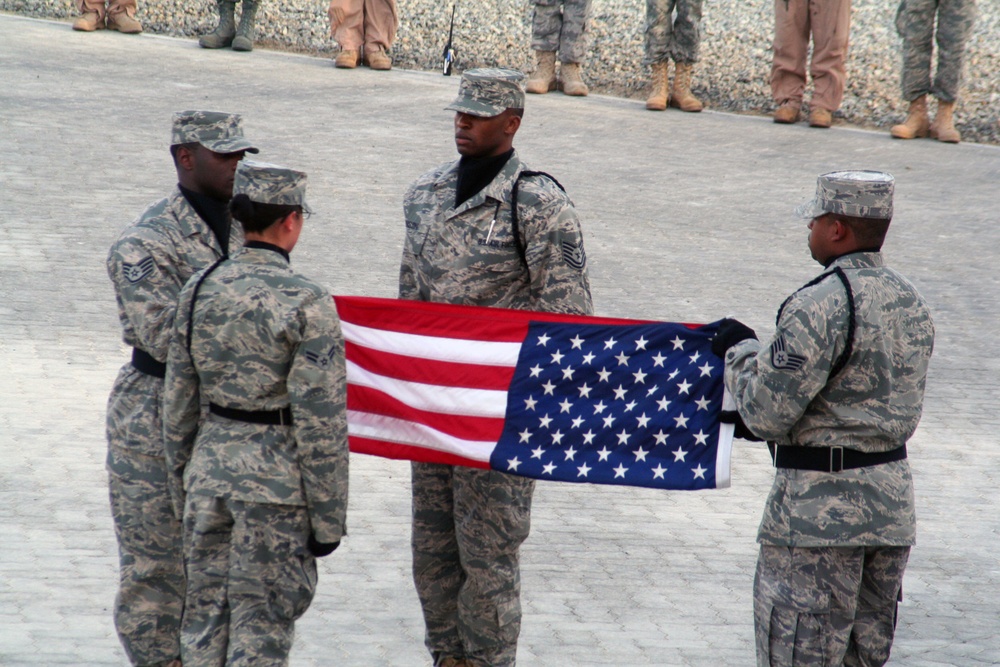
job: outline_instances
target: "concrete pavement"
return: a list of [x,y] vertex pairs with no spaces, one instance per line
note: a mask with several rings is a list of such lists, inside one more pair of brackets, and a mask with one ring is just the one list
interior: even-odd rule
[[[293,257],[296,267],[339,293],[393,297],[403,234],[400,203],[405,184],[433,165],[452,158],[451,114],[441,109],[454,97],[458,79],[405,71],[334,70],[329,60],[257,50],[250,54],[201,51],[193,41],[112,33],[74,34],[67,24],[0,15],[0,535],[0,665],[126,665],[110,619],[117,565],[103,466],[105,398],[125,357],[104,260],[109,243],[147,203],[165,195],[176,181],[167,148],[171,112],[186,108],[225,109],[245,113],[247,134],[262,146],[261,158],[308,171],[313,216]],[[695,321],[735,314],[767,336],[780,301],[818,272],[805,247],[806,228],[789,210],[812,195],[816,174],[843,167],[884,168],[897,176],[897,214],[886,250],[890,263],[913,279],[934,307],[938,336],[922,425],[910,445],[918,498],[919,542],[911,556],[892,665],[927,667],[1000,664],[1000,526],[994,497],[998,479],[1000,282],[994,269],[1000,243],[1000,148],[891,140],[884,132],[777,126],[765,119],[714,113],[646,112],[640,102],[596,96],[580,100],[552,94],[531,98],[516,146],[533,167],[554,173],[573,196],[584,221],[595,303],[600,315]],[[532,534],[523,550],[523,622],[518,665],[753,665],[751,595],[756,527],[771,477],[765,450],[742,442],[734,453],[732,489],[713,492],[681,493],[550,483],[537,485]],[[355,455],[351,469],[350,535],[337,553],[321,562],[320,588],[313,606],[298,625],[292,667],[427,665],[419,607],[409,576],[409,467],[404,463]]]

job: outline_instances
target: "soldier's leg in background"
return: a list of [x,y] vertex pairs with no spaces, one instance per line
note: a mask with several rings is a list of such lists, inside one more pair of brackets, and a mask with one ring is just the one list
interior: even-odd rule
[[674,37],[673,32],[673,11],[677,0],[646,0],[645,55],[643,65],[650,65],[667,61],[670,57]]
[[458,600],[459,630],[466,653],[466,658],[472,667],[514,667],[517,643],[521,623],[520,592],[519,547],[527,537],[530,529],[530,512],[534,480],[471,468],[455,468],[454,516],[462,562],[466,575]]
[[107,10],[105,0],[77,0],[77,5],[78,9],[81,14],[96,13],[102,21],[106,18]]
[[931,66],[935,17],[937,0],[902,0],[897,13],[895,24],[899,35],[902,39],[902,49],[903,53],[901,79],[902,97],[908,102],[931,92]]
[[137,9],[137,4],[136,0],[109,0],[108,5],[108,13],[109,17],[122,13],[126,14],[130,17],[135,17]]
[[812,16],[811,23],[813,39],[813,51],[810,68],[814,91],[810,104],[811,108],[821,108],[831,112],[837,110],[841,106],[846,80],[846,69],[845,64],[848,52],[851,10],[851,0],[828,0],[827,2],[813,3],[816,9]]
[[221,667],[225,665],[229,634],[230,608],[227,597],[227,579],[230,561],[233,519],[224,499],[188,493],[186,501],[184,526],[187,561],[188,587],[181,636],[182,661],[185,667]]
[[364,0],[364,45],[366,52],[370,50],[389,51],[394,41],[399,22],[397,5],[396,0]]
[[775,0],[775,30],[773,44],[773,56],[770,83],[773,98],[777,104],[793,103],[797,108],[801,103],[806,81],[806,61],[809,44],[810,27],[809,0]]
[[226,667],[283,667],[287,663],[294,636],[294,622],[304,614],[314,597],[317,581],[316,560],[307,548],[310,525],[306,508],[302,507],[230,501],[234,519],[231,562],[228,586],[228,596],[230,608],[230,637]]
[[364,0],[331,0],[328,9],[328,15],[331,26],[331,34],[343,51],[358,51],[364,45]]
[[702,16],[702,0],[677,0],[676,6],[677,10],[673,28],[673,42],[671,46],[671,57],[676,63],[692,64],[698,61],[700,41],[700,23]]
[[459,658],[463,656],[464,650],[458,632],[458,597],[465,575],[460,561],[455,529],[452,482],[454,467],[434,464],[413,463],[411,467],[412,481],[412,533],[411,540],[414,582],[421,605],[426,628],[425,644],[435,659],[444,656]]
[[561,0],[533,0],[532,35],[530,46],[532,50],[558,52],[560,47],[560,36],[563,25],[563,4]]
[[938,63],[931,92],[939,101],[952,102],[957,100],[960,87],[966,45],[972,31],[976,15],[975,0],[942,0],[938,6],[936,40],[938,51]]
[[867,667],[873,665],[882,665],[888,660],[894,636],[896,621],[897,601],[911,547],[867,547],[865,551],[862,579],[853,629],[843,664],[847,667]]
[[561,63],[583,63],[587,55],[588,47],[587,30],[592,0],[565,0],[563,4],[562,19],[558,41],[559,58]]
[[864,548],[803,548],[761,545],[754,583],[754,607],[757,660],[758,667],[789,667],[807,665],[818,667],[838,667],[842,663],[851,633],[864,562]]

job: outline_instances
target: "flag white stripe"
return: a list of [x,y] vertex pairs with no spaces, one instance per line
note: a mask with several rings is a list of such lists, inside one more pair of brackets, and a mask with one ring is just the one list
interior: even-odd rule
[[[715,479],[715,488],[728,488],[731,483],[731,465],[730,461],[735,428],[734,424],[720,422],[719,437],[717,443]],[[736,410],[736,403],[729,391],[724,387],[722,411]]]
[[346,365],[349,384],[376,389],[413,408],[442,414],[494,418],[504,418],[507,402],[507,391],[440,386],[396,379],[371,372],[348,359]]
[[349,433],[354,436],[415,446],[456,455],[469,459],[484,462],[488,462],[496,443],[492,442],[463,440],[449,435],[428,426],[401,419],[359,411],[347,410]]
[[341,328],[346,340],[368,348],[395,354],[434,360],[481,365],[515,367],[522,343],[512,343],[470,340],[394,332],[362,326],[342,321]]

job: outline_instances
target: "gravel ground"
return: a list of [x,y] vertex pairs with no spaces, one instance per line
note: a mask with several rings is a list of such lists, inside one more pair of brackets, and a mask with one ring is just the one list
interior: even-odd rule
[[[694,88],[708,108],[739,113],[769,114],[773,109],[768,86],[773,19],[771,0],[705,0],[701,58],[695,74]],[[899,99],[900,42],[893,25],[898,0],[854,0],[846,98],[835,116],[838,123],[885,129],[905,118],[906,104]],[[644,0],[593,0],[590,57],[584,72],[593,92],[644,100],[648,73],[643,66]],[[530,71],[534,59],[529,48],[531,10],[529,0],[463,0],[457,10],[455,24],[456,71],[473,66],[501,65]],[[1000,144],[1000,6],[996,0],[981,0],[976,28],[968,46],[965,78],[956,123],[965,141]],[[330,37],[325,0],[266,0],[259,11],[258,46],[332,56],[337,47]],[[401,23],[393,50],[396,67],[433,70],[440,66],[454,0],[399,0]],[[191,37],[213,30],[216,21],[215,2],[204,0],[139,0],[138,17],[148,32]],[[76,13],[71,0],[0,0],[0,11],[47,18],[71,19]]]

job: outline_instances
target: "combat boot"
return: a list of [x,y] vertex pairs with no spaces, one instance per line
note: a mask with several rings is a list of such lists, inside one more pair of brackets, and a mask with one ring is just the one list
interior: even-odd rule
[[665,110],[669,102],[668,81],[668,75],[669,61],[664,61],[651,64],[651,92],[645,103],[646,110]]
[[563,93],[570,96],[588,96],[589,90],[581,75],[579,63],[562,63],[560,70],[560,76]]
[[72,25],[72,30],[89,32],[106,28],[104,17],[103,19],[98,12],[86,12],[77,18]]
[[107,28],[118,31],[125,34],[137,34],[141,33],[143,29],[140,22],[126,12],[122,11],[115,14],[109,14],[106,20]]
[[556,54],[554,51],[536,51],[536,69],[529,78],[526,83],[526,92],[534,94],[544,94],[556,88],[556,74],[555,70]]
[[259,6],[259,0],[242,0],[242,11],[239,25],[232,43],[232,49],[235,51],[252,51],[255,34],[255,19]]
[[688,112],[700,112],[703,108],[702,102],[691,93],[691,83],[693,68],[692,63],[681,63],[675,61],[675,74],[672,91],[670,96],[669,103],[671,107],[679,108],[683,111]]
[[334,63],[335,67],[350,69],[356,68],[359,62],[359,51],[352,49],[342,49],[335,59]]
[[392,69],[392,60],[384,50],[375,48],[371,49],[365,47],[364,52],[364,62],[370,69],[383,71]]
[[217,4],[219,15],[219,22],[215,30],[211,33],[202,36],[199,40],[199,45],[204,48],[215,49],[231,46],[236,33],[235,16],[235,0],[218,0]]
[[956,102],[948,102],[939,100],[936,114],[934,120],[930,126],[929,131],[930,135],[939,141],[949,143],[959,143],[961,139],[960,134],[953,124],[953,112]]
[[927,136],[929,131],[929,121],[927,109],[927,100],[926,95],[922,95],[910,102],[907,119],[901,124],[897,124],[891,128],[890,133],[893,138],[904,139],[922,138]]
[[775,111],[773,117],[774,122],[780,124],[793,124],[798,122],[800,115],[800,105],[798,102],[786,101],[779,106]]

